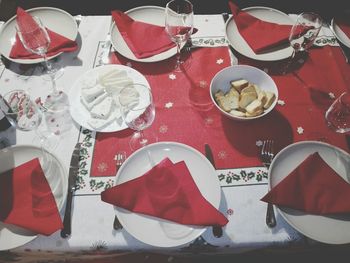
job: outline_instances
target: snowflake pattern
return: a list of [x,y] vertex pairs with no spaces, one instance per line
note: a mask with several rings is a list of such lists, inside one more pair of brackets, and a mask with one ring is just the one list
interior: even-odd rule
[[334,93],[330,92],[328,94],[331,99],[334,99],[335,97]]
[[256,146],[259,147],[261,147],[263,143],[262,140],[257,140],[256,142]]
[[207,81],[203,80],[199,81],[199,87],[202,88],[206,88],[208,85]]
[[176,79],[176,75],[174,74],[169,74],[169,79],[174,80]]
[[130,61],[125,64],[125,65],[129,67],[132,67],[132,63]]
[[168,126],[166,125],[161,125],[159,129],[159,132],[165,134],[168,130]]
[[278,99],[277,104],[283,106],[285,105],[285,101],[283,100],[279,100]]
[[224,61],[221,57],[220,59],[218,59],[217,58],[216,63],[220,65],[221,63],[222,65]]
[[173,102],[168,102],[165,104],[165,108],[169,109],[173,107]]
[[304,130],[300,125],[297,129],[298,134],[303,134]]
[[218,158],[223,160],[224,159],[228,158],[227,157],[227,155],[226,151],[223,151],[223,150],[218,153]]
[[101,162],[100,165],[99,163],[97,168],[99,172],[105,172],[106,171],[108,167],[107,163]]
[[214,123],[214,121],[212,117],[208,117],[204,119],[204,121],[206,125],[210,125]]

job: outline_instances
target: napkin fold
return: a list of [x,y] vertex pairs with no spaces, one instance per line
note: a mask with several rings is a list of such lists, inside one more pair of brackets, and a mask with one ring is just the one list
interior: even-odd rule
[[282,45],[288,43],[288,41],[292,25],[286,25],[268,22],[257,18],[242,10],[240,10],[238,6],[233,3],[233,1],[229,1],[229,6],[231,10],[234,20],[237,26],[239,32],[248,44],[256,54],[262,53],[268,50]]
[[59,229],[63,228],[62,220],[59,214],[55,199],[37,157],[6,172],[0,173],[0,221],[21,227],[43,235],[50,235]]
[[118,10],[113,10],[111,13],[114,21],[117,27],[128,46],[137,58],[146,58],[163,52],[176,46],[171,40],[164,27],[150,24],[135,20],[130,17],[126,14]]
[[348,183],[335,172],[321,157],[317,151],[309,156],[285,178],[260,200],[262,201],[288,207],[295,209],[304,211],[311,214],[325,215],[329,214],[350,213],[350,184]]
[[[71,52],[77,50],[78,46],[76,42],[65,37],[46,28],[50,39],[50,44],[46,54],[49,57],[61,52]],[[29,59],[40,58],[40,56],[32,53],[25,48],[20,39],[17,32],[14,45],[13,44],[9,57],[16,59]],[[31,15],[24,10],[20,7],[18,7],[17,10],[16,22],[20,30],[26,29],[30,29],[33,31],[38,28],[38,25]],[[36,41],[36,42],[41,41],[39,37],[33,34],[29,40]]]
[[173,164],[167,157],[143,175],[139,177],[108,189],[101,193],[101,197],[102,201],[124,208],[131,211],[157,217],[187,225],[214,226],[225,226],[228,222],[227,218],[214,207],[203,197],[195,183],[184,161]]

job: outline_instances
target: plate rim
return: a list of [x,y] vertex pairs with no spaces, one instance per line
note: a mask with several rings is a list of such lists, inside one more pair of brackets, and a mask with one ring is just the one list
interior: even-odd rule
[[[71,104],[74,97],[78,92],[79,97],[81,88],[80,85],[78,85],[82,78],[88,74],[95,71],[101,70],[104,68],[113,67],[118,68],[122,68],[126,70],[135,72],[135,74],[137,74],[144,79],[145,83],[147,83],[147,85],[151,90],[151,86],[147,79],[142,73],[135,69],[134,68],[119,64],[105,64],[107,65],[102,65],[98,67],[92,68],[87,70],[77,77],[71,86],[67,94],[68,95],[69,105],[70,103],[69,111],[72,118],[77,124],[83,127],[92,131],[107,133],[110,132],[116,132],[128,129],[127,125],[123,122],[124,126],[122,125],[120,129],[115,129],[107,128],[111,126],[111,123],[105,127],[101,129],[95,129],[91,127],[86,123],[87,125],[81,123],[83,122],[80,121],[76,121],[80,119],[75,117],[75,111],[72,110],[77,108]],[[82,106],[79,98],[79,105],[83,108],[83,104]]]
[[[336,39],[346,46],[346,47],[350,48],[350,38],[347,36],[346,35],[337,24],[336,22],[336,18],[334,16],[331,20],[330,26],[331,28],[332,33],[335,35]],[[349,40],[346,43],[343,38],[344,37],[340,37],[337,32],[339,30],[335,27],[336,25]]]
[[[72,25],[74,25],[75,37],[75,38],[71,40],[76,40],[77,37],[79,32],[77,23],[76,23],[74,18],[71,14],[64,10],[56,7],[42,6],[44,7],[37,7],[26,9],[25,11],[31,13],[29,12],[45,10],[50,10],[65,14],[73,22]],[[5,58],[13,62],[15,62],[21,64],[35,64],[43,62],[44,60],[43,58],[29,59],[18,59],[10,58],[9,55],[0,52]],[[5,27],[7,27],[12,21],[16,19],[17,15],[15,13],[15,15],[8,19],[0,28],[0,38],[1,40],[2,33]],[[60,52],[52,56],[48,56],[47,58],[50,59],[54,58],[62,54],[64,52]]]
[[[143,62],[148,63],[159,62],[170,58],[176,55],[176,47],[174,47],[163,52],[150,57],[144,58],[140,58],[132,57],[126,54],[125,53],[124,51],[120,52],[120,49],[116,43],[114,43],[114,39],[112,36],[113,32],[118,31],[117,33],[120,34],[120,33],[112,17],[112,23],[110,27],[109,33],[111,37],[111,43],[116,52],[120,54],[124,57],[137,62]],[[127,14],[144,9],[156,9],[161,10],[165,12],[165,8],[161,6],[145,5],[147,6],[141,6],[130,9],[124,12]],[[165,57],[159,57],[160,55],[165,53],[165,54],[169,53],[170,54],[163,56]],[[125,45],[128,46],[123,39],[121,40],[124,41]],[[143,22],[144,21],[138,20],[139,21]],[[132,53],[131,49],[130,52]],[[182,46],[183,47],[184,43]]]
[[[65,207],[64,205],[66,201],[66,194],[68,190],[68,178],[66,175],[67,173],[65,168],[62,163],[59,159],[55,153],[49,152],[45,150],[46,152],[47,153],[51,155],[56,161],[62,172],[62,179],[63,197],[59,207],[58,208],[60,214],[63,213]],[[17,145],[12,145],[2,149],[0,149],[0,157],[4,151],[12,151],[21,150],[17,148],[30,148],[28,149],[34,148],[38,151],[41,151],[40,147],[34,145],[28,144],[15,144]],[[21,244],[14,247],[10,247],[0,248],[0,251],[2,251],[16,248],[20,246],[22,246],[30,242],[39,236],[41,234],[33,233],[33,235],[24,235],[29,238],[25,239],[25,242]],[[17,235],[24,236],[22,235],[14,233],[13,235]],[[0,223],[1,224],[7,225],[1,222]],[[27,230],[29,234],[31,231]],[[0,231],[1,233],[1,228]]]
[[[140,154],[144,151],[148,151],[150,148],[167,147],[172,146],[179,147],[186,150],[191,152],[194,154],[199,156],[203,162],[205,162],[212,171],[211,171],[216,177],[216,170],[205,156],[199,151],[193,147],[183,143],[172,141],[162,141],[147,145],[144,147],[132,153],[122,165],[119,169],[115,177],[116,177],[115,185],[118,185],[118,178],[120,178],[120,174],[128,163],[131,162],[132,158]],[[207,226],[190,226],[197,232],[191,238],[190,240],[186,240],[185,242],[177,243],[173,245],[165,245],[155,244],[148,242],[141,238],[135,236],[128,230],[129,226],[126,226],[124,220],[123,215],[119,214],[124,212],[122,211],[129,211],[119,207],[114,206],[115,213],[121,223],[128,233],[138,240],[147,244],[157,247],[169,248],[172,247],[178,247],[191,242],[195,239],[202,235],[205,230],[209,227]],[[217,199],[217,203],[213,203],[208,200],[216,209],[219,209],[220,204],[222,197],[221,189],[220,184],[218,179],[214,181],[218,182],[217,183],[218,194]],[[139,214],[142,217],[149,217],[151,216]],[[162,219],[158,219],[151,217],[155,219],[154,220],[162,222]],[[205,194],[201,192],[203,195],[205,198]],[[197,187],[201,190],[198,185]]]
[[[228,36],[228,32],[227,34],[229,24],[233,22],[233,16],[231,15],[229,19],[226,21],[225,26],[225,36],[228,41],[230,46],[239,53],[244,56],[258,61],[262,61],[269,62],[278,61],[289,58],[292,54],[292,48],[288,47],[284,48],[287,50],[291,49],[290,50],[289,55],[279,56],[281,57],[275,58],[264,58],[265,55],[273,53],[274,52],[270,52],[263,54],[254,54],[254,56],[251,56],[240,50],[236,49],[235,45],[232,44],[232,42]],[[271,7],[259,6],[250,6],[252,7],[243,8],[242,10],[247,12],[258,9],[268,11],[272,11],[278,13],[287,17],[290,19],[291,23],[293,22],[292,18],[285,13],[277,9]]]
[[[268,174],[268,187],[271,191],[271,172],[277,161],[280,156],[292,148],[299,147],[304,147],[308,144],[316,145],[318,147],[325,147],[340,152],[345,155],[347,155],[350,159],[350,154],[344,150],[338,147],[331,144],[325,142],[309,140],[310,141],[301,141],[293,143],[287,146],[280,151],[278,153],[273,160],[270,167]],[[325,243],[332,244],[342,244],[349,243],[350,239],[346,242],[341,242],[334,240],[329,239],[325,240],[316,236],[313,234],[307,233],[307,231],[299,229],[301,228],[295,224],[294,220],[287,216],[287,212],[285,212],[279,205],[274,205],[277,209],[285,221],[289,224],[296,230],[302,234],[314,240]],[[302,211],[302,216],[310,216],[311,214]],[[293,211],[301,211],[294,209],[288,208],[288,210]],[[319,215],[311,215],[317,217],[323,217],[325,216]],[[287,176],[287,173],[281,180]],[[332,218],[328,220],[333,220]]]

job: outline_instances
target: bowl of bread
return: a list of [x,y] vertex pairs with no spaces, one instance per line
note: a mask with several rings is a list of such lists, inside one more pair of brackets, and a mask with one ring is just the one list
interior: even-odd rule
[[247,120],[251,120],[263,117],[273,110],[278,100],[278,90],[276,85],[272,78],[265,72],[257,68],[246,65],[235,65],[223,69],[216,74],[212,80],[210,86],[210,95],[213,102],[220,112],[231,119],[244,121]]

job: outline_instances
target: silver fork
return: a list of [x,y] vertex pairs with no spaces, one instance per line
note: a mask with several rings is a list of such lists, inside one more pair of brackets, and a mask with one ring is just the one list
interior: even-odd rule
[[[269,168],[271,163],[274,157],[274,152],[273,148],[274,142],[273,140],[264,140],[263,143],[260,156],[263,164],[268,170]],[[274,209],[272,204],[268,203],[267,208],[266,218],[266,222],[267,226],[271,228],[276,226],[276,220],[274,212]]]
[[[117,171],[121,165],[122,165],[126,158],[126,153],[124,151],[120,151],[115,155],[114,159],[116,163],[116,165]],[[123,227],[116,215],[115,216],[113,224],[113,228],[116,230],[119,230],[123,228]]]

